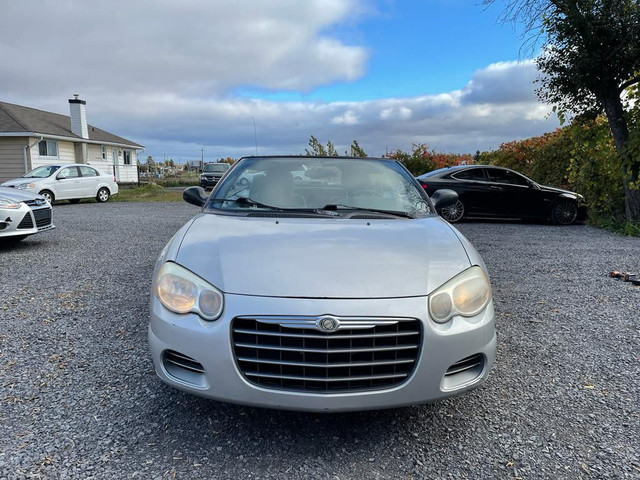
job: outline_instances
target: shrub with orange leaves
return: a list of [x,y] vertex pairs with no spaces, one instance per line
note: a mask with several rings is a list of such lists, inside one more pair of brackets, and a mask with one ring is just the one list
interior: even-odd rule
[[393,158],[400,161],[413,175],[417,176],[436,169],[464,164],[474,164],[473,156],[466,154],[457,154],[437,152],[429,149],[427,144],[420,143],[413,144],[411,153],[405,152],[399,149],[386,154],[385,156],[389,158]]

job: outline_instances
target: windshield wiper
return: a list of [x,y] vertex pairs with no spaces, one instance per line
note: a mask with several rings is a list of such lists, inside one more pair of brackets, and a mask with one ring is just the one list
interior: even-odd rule
[[226,202],[235,203],[240,206],[249,207],[254,206],[271,210],[278,211],[285,211],[282,208],[270,205],[265,204],[252,199],[248,197],[240,197],[236,199],[228,199],[224,198],[214,199],[211,201],[215,203]]
[[366,208],[341,204],[327,204],[320,210],[326,210],[330,211],[333,210],[346,209],[350,209],[363,212],[368,212],[377,213],[395,216],[414,219],[417,217],[407,212],[403,211],[388,210],[382,209],[370,208]]

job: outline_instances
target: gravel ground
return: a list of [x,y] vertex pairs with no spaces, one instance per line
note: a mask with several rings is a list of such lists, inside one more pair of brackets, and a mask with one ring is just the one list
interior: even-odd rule
[[31,237],[17,245],[0,251],[0,478],[139,478],[143,479],[246,478],[640,478],[640,322],[640,288],[606,277],[608,270],[640,270],[640,239],[623,238],[585,226],[562,227],[506,223],[466,223],[460,227],[482,253],[492,276],[499,337],[497,363],[485,386],[464,396],[429,405],[368,413],[321,415],[252,409],[200,399],[170,388],[155,377],[146,342],[147,312],[150,277],[156,256],[171,236],[197,209],[186,204],[109,204],[56,205],[54,215],[57,230]]

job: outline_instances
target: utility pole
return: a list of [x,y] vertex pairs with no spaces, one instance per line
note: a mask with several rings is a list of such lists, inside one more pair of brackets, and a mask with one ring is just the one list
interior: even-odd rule
[[202,147],[201,150],[201,155],[200,170],[203,171],[204,167],[204,147]]

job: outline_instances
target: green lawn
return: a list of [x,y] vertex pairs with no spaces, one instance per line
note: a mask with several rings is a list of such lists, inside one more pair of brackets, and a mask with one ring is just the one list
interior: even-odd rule
[[154,184],[145,184],[147,185],[132,187],[121,187],[118,194],[111,197],[111,201],[122,202],[179,202],[183,201],[182,196],[182,190],[170,190],[162,186]]

